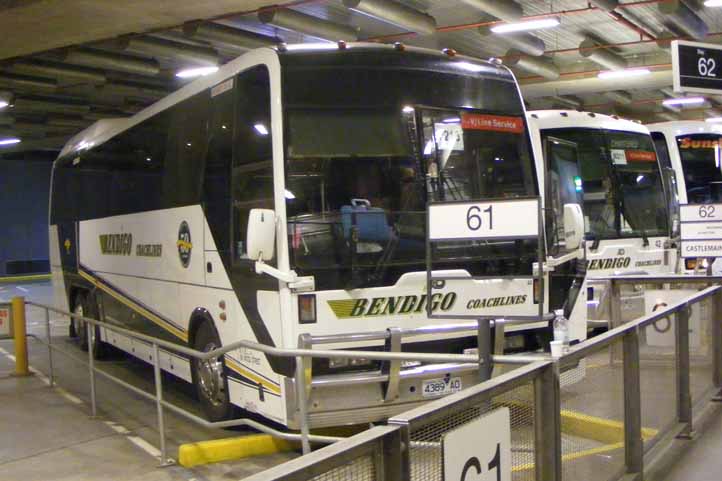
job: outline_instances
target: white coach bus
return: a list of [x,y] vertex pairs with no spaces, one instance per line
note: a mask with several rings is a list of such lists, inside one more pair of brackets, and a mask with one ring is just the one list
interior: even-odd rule
[[[672,121],[647,125],[653,138],[662,165],[674,173],[676,188],[674,192],[678,204],[722,203],[722,163],[721,159],[722,125],[700,121]],[[706,270],[708,259],[701,259],[701,265],[697,265],[699,259],[687,258],[684,262],[683,271],[690,273],[700,269]],[[675,213],[673,220],[679,222],[679,214]]]
[[[246,54],[127,119],[100,122],[71,139],[55,162],[52,179],[50,234],[54,280],[70,308],[134,330],[205,351],[243,339],[286,348],[298,347],[299,335],[337,336],[332,348],[383,348],[383,342],[356,342],[345,334],[458,323],[427,318],[427,312],[509,316],[537,316],[540,292],[531,278],[537,257],[537,239],[450,243],[436,247],[433,268],[470,281],[439,287],[426,295],[426,210],[428,201],[538,197],[539,191],[520,92],[512,73],[504,66],[434,51],[387,45],[341,44],[259,49]],[[398,379],[398,395],[385,400],[384,381],[368,383],[369,374],[384,372],[382,363],[313,361],[313,377],[330,381],[313,388],[308,408],[311,427],[375,421],[432,397],[453,392],[479,380],[468,365],[405,366]],[[291,427],[298,426],[293,391],[294,361],[243,349],[204,364],[163,352],[162,369],[195,384],[206,415],[213,420],[229,417],[234,405]],[[456,353],[476,346],[476,338],[467,334],[418,336],[405,350]],[[89,342],[77,328],[82,343],[99,354],[107,343],[147,360],[149,346],[100,329]],[[548,322],[509,327],[508,334],[533,340],[549,332]]]
[[608,320],[607,303],[603,302],[604,292],[602,284],[595,288],[590,281],[596,277],[626,273],[646,274],[659,273],[674,273],[676,268],[676,250],[670,246],[669,207],[665,191],[668,177],[661,170],[649,130],[640,124],[613,116],[580,111],[555,110],[527,111],[530,133],[546,207],[547,241],[550,257],[562,256],[567,252],[564,245],[563,204],[577,203],[582,206],[585,226],[584,260],[575,259],[554,268],[551,277],[560,279],[552,284],[551,301],[559,297],[565,298],[571,286],[571,296],[581,292],[574,302],[574,310],[568,314],[574,322],[589,319]]

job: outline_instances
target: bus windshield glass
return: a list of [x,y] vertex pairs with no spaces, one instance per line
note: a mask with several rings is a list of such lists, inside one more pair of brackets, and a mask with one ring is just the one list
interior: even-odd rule
[[693,134],[676,137],[687,193],[688,203],[697,203],[718,202],[722,201],[722,166],[720,150],[722,146],[722,137],[718,134]]
[[[314,89],[327,94],[308,100],[305,69],[288,69],[284,77],[286,149],[286,192],[289,238],[294,268],[305,275],[314,275],[317,288],[351,288],[394,284],[403,273],[425,271],[426,203],[432,201],[535,196],[537,191],[521,102],[514,81],[465,72],[446,72],[433,69],[334,68],[313,70]],[[529,275],[536,256],[536,241],[490,243],[466,242],[443,244],[433,253],[434,269],[465,269],[474,275]]]
[[[543,137],[553,142],[558,138],[576,152],[576,164],[559,176],[560,192],[576,192],[576,198],[582,202],[587,237],[591,239],[609,239],[627,237],[667,236],[667,211],[661,176],[652,140],[647,134],[624,131],[584,128],[561,128],[543,130]],[[558,170],[558,164],[573,165],[568,162],[560,162],[552,155],[549,160],[552,177]]]

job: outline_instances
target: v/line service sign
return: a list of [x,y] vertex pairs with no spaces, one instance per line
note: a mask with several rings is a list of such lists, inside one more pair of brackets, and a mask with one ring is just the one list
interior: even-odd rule
[[671,45],[673,72],[673,83],[674,91],[681,92],[688,92],[718,94],[722,93],[722,46],[713,44],[674,40]]
[[680,206],[681,257],[686,258],[722,257],[722,204],[689,204]]
[[442,439],[443,467],[443,481],[511,481],[511,438],[510,409],[505,407],[498,409],[444,435]]

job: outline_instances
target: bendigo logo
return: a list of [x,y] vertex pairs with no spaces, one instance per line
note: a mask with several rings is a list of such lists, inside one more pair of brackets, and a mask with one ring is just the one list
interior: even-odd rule
[[[421,295],[415,295],[367,298],[328,301],[329,306],[337,318],[346,318],[388,315],[405,315],[425,312],[429,298],[426,294]],[[456,301],[457,295],[454,291],[445,294],[437,293],[432,295],[430,299],[430,305],[432,312],[450,310]]]
[[128,233],[124,233],[122,234],[101,234],[99,238],[101,254],[106,255],[131,255],[132,251],[132,234]]

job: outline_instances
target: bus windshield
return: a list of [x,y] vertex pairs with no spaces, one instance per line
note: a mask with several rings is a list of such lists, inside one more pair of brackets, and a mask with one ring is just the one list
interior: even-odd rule
[[688,203],[719,202],[722,198],[722,170],[720,150],[722,146],[722,136],[718,134],[690,134],[676,137],[687,193]]
[[[412,70],[359,70],[334,69],[315,73],[315,83],[328,81],[330,97],[360,76],[366,80],[362,90],[355,89],[342,105],[319,97],[314,105],[294,104],[292,95],[286,95],[286,192],[289,238],[294,268],[305,275],[314,275],[317,288],[353,288],[393,284],[404,272],[425,271],[426,205],[428,201],[537,196],[537,190],[521,104],[514,82]],[[529,274],[536,255],[536,240],[488,244],[466,242],[439,246],[433,254],[434,268],[465,269],[473,274]],[[480,98],[470,107],[450,93],[455,85],[470,98]],[[385,95],[374,102],[364,102],[368,89]],[[293,85],[283,87],[292,90],[303,77],[289,74],[285,79]],[[481,99],[483,88],[495,93],[485,101]]]
[[[564,185],[559,190],[563,192],[576,192],[576,196],[583,204],[587,236],[592,239],[609,239],[627,237],[667,236],[667,212],[660,171],[651,137],[647,134],[624,131],[584,128],[561,128],[543,130],[544,138],[553,141],[559,139],[575,147],[577,162],[572,169],[575,175],[568,175],[569,168],[565,168],[566,175],[560,175],[559,182]],[[551,172],[556,172],[559,163],[554,156],[549,160]]]

